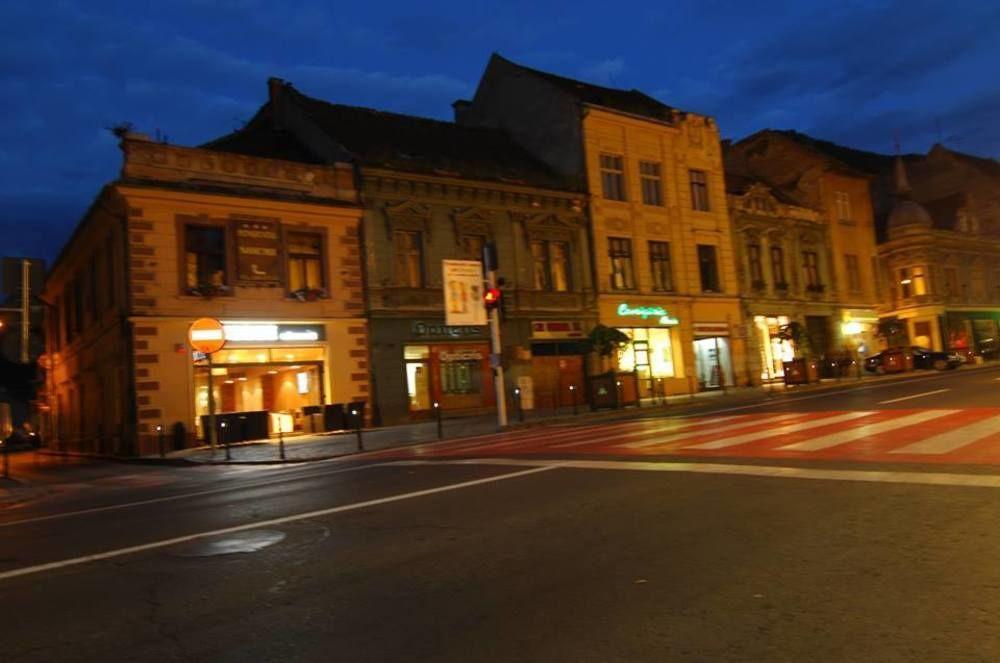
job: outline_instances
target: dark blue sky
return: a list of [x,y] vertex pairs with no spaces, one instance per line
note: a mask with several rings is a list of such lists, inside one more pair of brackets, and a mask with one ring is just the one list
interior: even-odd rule
[[607,85],[639,88],[671,105],[716,116],[725,136],[738,138],[764,127],[790,128],[865,149],[890,151],[897,135],[904,151],[924,151],[939,139],[954,149],[1000,157],[1000,3],[994,1],[774,2],[652,2],[639,4],[580,1],[549,6],[539,2],[367,2],[227,0],[24,1],[0,5],[0,67],[5,111],[0,130],[0,254],[54,256],[102,184],[115,177],[121,159],[115,141],[104,127],[127,120],[151,135],[158,129],[176,144],[196,144],[237,128],[265,100],[267,76],[283,77],[308,94],[334,101],[449,119],[451,100],[470,95],[492,50],[530,66]]

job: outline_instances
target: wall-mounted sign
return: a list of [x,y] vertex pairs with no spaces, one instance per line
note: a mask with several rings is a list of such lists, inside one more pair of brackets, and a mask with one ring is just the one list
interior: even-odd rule
[[241,284],[264,285],[273,285],[279,283],[279,230],[277,221],[257,219],[234,220],[234,232],[236,248],[237,280]]
[[694,322],[693,327],[694,337],[706,337],[708,338],[720,336],[730,336],[730,327],[728,323],[724,322]]
[[580,321],[532,321],[531,325],[532,331],[532,338],[537,339],[554,339],[581,338],[584,336],[583,323]]
[[483,293],[483,269],[480,261],[458,260],[442,260],[445,314],[446,324],[451,326],[462,325],[487,325],[487,313],[482,299]]
[[668,313],[667,310],[660,306],[650,306],[640,305],[634,306],[624,302],[616,308],[617,315],[623,317],[638,317],[644,320],[655,319],[659,324],[671,326],[679,324],[679,320]]
[[471,349],[458,349],[456,350],[442,350],[438,353],[441,361],[446,362],[471,361],[481,361],[484,355],[479,350]]
[[423,321],[415,321],[412,326],[411,331],[414,336],[421,338],[457,338],[480,337],[485,336],[485,331],[484,327],[463,325],[454,326],[438,323],[430,323]]
[[283,325],[271,323],[227,323],[223,325],[226,342],[249,343],[308,343],[321,341],[325,339],[325,328],[321,325],[297,325],[293,324]]
[[189,328],[189,343],[194,350],[204,355],[211,354],[222,349],[227,341],[224,332],[224,326],[217,320],[210,318],[201,318],[192,323]]

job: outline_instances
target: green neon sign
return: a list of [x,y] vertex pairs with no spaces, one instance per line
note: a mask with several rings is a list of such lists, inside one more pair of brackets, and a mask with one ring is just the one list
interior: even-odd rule
[[659,324],[666,325],[675,325],[679,324],[679,320],[671,315],[661,306],[631,306],[627,303],[623,302],[618,305],[617,310],[617,315],[624,317],[639,317],[644,320],[651,318],[658,318]]

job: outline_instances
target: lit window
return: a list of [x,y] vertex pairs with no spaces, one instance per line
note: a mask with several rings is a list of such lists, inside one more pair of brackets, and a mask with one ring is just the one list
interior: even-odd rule
[[707,178],[704,171],[696,170],[689,170],[692,209],[702,211],[709,211],[710,208],[709,203]]
[[611,271],[611,288],[617,290],[635,288],[631,246],[631,240],[627,238],[621,238],[609,237],[608,240]]
[[325,284],[323,277],[322,260],[322,241],[320,235],[315,233],[297,232],[289,232],[287,236],[288,266],[288,289],[293,292],[301,290],[318,290],[324,288]]

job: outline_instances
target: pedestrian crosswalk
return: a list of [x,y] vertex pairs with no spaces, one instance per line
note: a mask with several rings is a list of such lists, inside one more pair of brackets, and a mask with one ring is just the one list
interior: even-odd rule
[[603,424],[541,427],[386,451],[387,456],[455,457],[578,456],[582,455],[612,457],[700,456],[790,458],[814,458],[893,462],[934,462],[1000,464],[1000,408],[970,409],[912,409],[731,414],[720,416],[653,418]]

